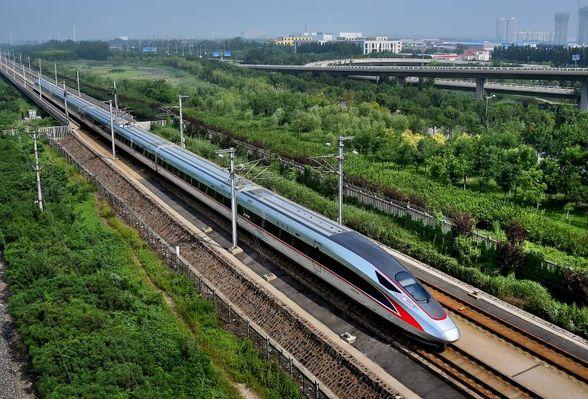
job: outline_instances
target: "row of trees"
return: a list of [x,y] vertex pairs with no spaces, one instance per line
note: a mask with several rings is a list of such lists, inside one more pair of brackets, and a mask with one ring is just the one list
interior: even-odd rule
[[81,41],[75,42],[71,40],[63,41],[52,40],[41,44],[18,46],[4,49],[15,53],[16,55],[21,54],[25,57],[29,57],[33,60],[39,58],[54,61],[63,61],[80,59],[95,60],[106,60],[110,54],[107,42],[101,41]]
[[[524,63],[548,63],[557,66],[572,66],[576,65],[580,67],[584,67],[588,66],[588,48],[584,47],[570,47],[559,45],[539,45],[535,46],[523,45],[497,46],[493,51],[492,56],[493,61],[502,61]],[[572,58],[573,55],[579,55],[580,58],[576,63]]]
[[462,185],[466,188],[469,178],[476,178],[478,186],[495,181],[505,194],[510,194],[517,197],[522,201],[538,208],[549,194],[563,193],[569,203],[580,203],[585,197],[585,178],[578,173],[588,161],[587,155],[577,146],[568,148],[559,159],[544,158],[540,159],[536,150],[528,144],[521,144],[515,147],[504,146],[500,140],[506,138],[489,135],[470,135],[464,132],[448,138],[440,133],[424,135],[405,130],[402,134],[394,134],[392,139],[378,156],[379,160],[393,160],[399,167],[420,166],[434,178],[441,182]]

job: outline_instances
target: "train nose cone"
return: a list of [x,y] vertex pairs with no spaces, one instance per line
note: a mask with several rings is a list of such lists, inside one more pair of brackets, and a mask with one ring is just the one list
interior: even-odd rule
[[457,327],[456,327],[446,330],[441,333],[441,337],[445,342],[450,343],[456,342],[460,337],[460,333]]

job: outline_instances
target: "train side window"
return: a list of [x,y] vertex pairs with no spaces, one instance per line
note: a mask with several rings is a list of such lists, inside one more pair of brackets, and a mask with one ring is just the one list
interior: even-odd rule
[[382,286],[391,291],[398,293],[400,293],[400,291],[391,283],[383,276],[378,272],[376,272],[376,273],[378,280]]
[[251,212],[249,213],[251,217],[251,221],[258,226],[262,227],[262,218],[258,215],[254,213]]
[[263,223],[263,228],[271,234],[277,237],[279,236],[279,229],[277,226],[270,222],[266,220],[264,220]]

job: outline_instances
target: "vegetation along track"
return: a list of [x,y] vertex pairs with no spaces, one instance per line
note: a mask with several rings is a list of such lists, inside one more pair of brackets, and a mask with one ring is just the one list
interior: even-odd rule
[[346,353],[335,346],[329,344],[328,339],[290,309],[279,302],[260,286],[248,279],[226,261],[221,258],[184,227],[156,205],[109,165],[105,160],[92,151],[73,134],[58,143],[64,151],[69,154],[80,167],[93,175],[98,184],[121,198],[128,206],[129,211],[150,227],[170,244],[181,246],[183,257],[189,262],[222,293],[245,313],[312,373],[331,389],[337,396],[353,398],[391,398],[397,396],[395,390],[377,377]]

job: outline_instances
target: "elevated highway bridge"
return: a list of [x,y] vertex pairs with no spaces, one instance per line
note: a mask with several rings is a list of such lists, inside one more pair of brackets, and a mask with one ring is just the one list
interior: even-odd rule
[[[475,84],[476,99],[482,101],[486,84],[493,85],[487,80],[503,80],[555,81],[559,82],[568,81],[580,83],[580,96],[579,107],[583,110],[588,110],[588,69],[584,68],[515,67],[452,66],[430,66],[426,65],[416,66],[390,65],[380,66],[364,65],[262,65],[240,64],[245,68],[272,72],[295,73],[327,74],[333,76],[362,77],[377,77],[381,81],[395,76],[402,84],[408,78],[458,80],[474,80],[471,84]],[[518,94],[529,94],[533,95],[550,93],[556,95],[571,96],[569,89],[554,87],[544,90],[526,85],[509,86],[514,90],[504,90]],[[498,87],[494,87],[495,91],[500,91]]]

